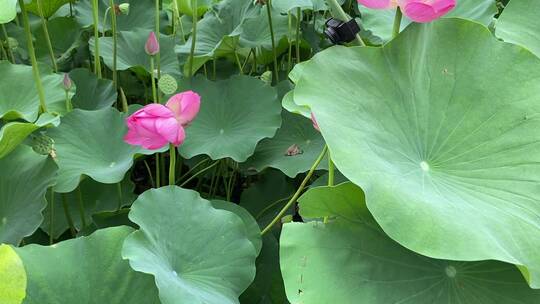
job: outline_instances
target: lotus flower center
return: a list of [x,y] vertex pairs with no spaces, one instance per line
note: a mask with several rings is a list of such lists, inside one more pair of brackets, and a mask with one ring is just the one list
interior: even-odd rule
[[453,266],[450,265],[445,268],[445,272],[448,277],[453,278],[456,276],[457,272],[456,268]]
[[420,164],[421,169],[424,171],[426,171],[426,172],[430,170],[430,167],[428,163],[424,161],[423,160]]

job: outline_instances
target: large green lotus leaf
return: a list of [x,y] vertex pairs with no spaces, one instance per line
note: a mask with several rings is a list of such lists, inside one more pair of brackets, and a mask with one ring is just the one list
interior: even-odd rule
[[537,13],[540,9],[540,2],[533,0],[513,0],[508,3],[500,17],[498,19],[496,26],[496,35],[500,38],[508,42],[515,43],[526,47],[536,55],[540,57],[540,31],[538,30],[540,27],[540,20],[537,15]]
[[26,295],[26,273],[22,261],[12,247],[0,243],[0,274],[4,274],[0,278],[0,302],[4,304],[21,304]]
[[[145,51],[145,44],[149,36],[150,30],[142,29],[136,29],[132,31],[122,31],[118,33],[118,41],[117,70],[125,70],[139,67],[149,72],[151,71],[150,62],[150,58]],[[179,70],[180,68],[176,54],[174,52],[174,38],[161,34],[160,39],[160,70],[165,73],[179,76]],[[99,37],[100,45],[100,55],[107,66],[112,70],[113,62],[113,41],[112,37]],[[94,40],[92,37],[90,44],[92,54],[94,54]],[[157,68],[157,62],[154,67]]]
[[117,100],[117,93],[111,80],[105,79],[98,79],[95,74],[84,68],[71,70],[69,74],[76,87],[76,92],[71,101],[74,107],[86,110],[97,110],[102,108],[109,107]]
[[64,117],[60,126],[49,130],[48,134],[55,142],[54,147],[56,151],[56,159],[59,169],[57,184],[54,188],[56,192],[65,193],[73,191],[79,183],[82,175],[86,175],[99,182],[109,184],[120,182],[133,163],[133,158],[136,153],[141,153],[140,149],[125,143],[123,138],[127,130],[123,114],[112,108],[106,108],[95,111],[88,111],[75,109]]
[[[9,77],[3,77],[0,83],[0,118],[7,120],[22,119],[33,123],[38,117],[39,105],[39,99],[32,72],[32,67],[25,65],[16,65],[12,64],[7,61],[0,61],[0,75],[9,75]],[[45,95],[45,99],[49,112],[65,113],[65,92],[62,86],[62,76],[51,72],[43,66],[40,66],[41,78]]]
[[12,151],[27,138],[30,134],[38,129],[47,125],[59,123],[59,118],[47,113],[43,113],[38,119],[35,123],[17,122],[10,122],[0,127],[0,158],[4,157]]
[[505,304],[512,303],[538,303],[540,299],[540,291],[529,288],[518,269],[513,265],[493,261],[471,262],[460,262],[432,259],[413,252],[401,246],[387,236],[378,226],[366,207],[362,190],[350,182],[334,187],[324,187],[311,189],[300,199],[300,214],[305,218],[329,217],[328,224],[318,220],[306,223],[293,223],[285,224],[280,238],[280,260],[287,296],[291,303],[319,304],[334,303],[368,303],[372,304],[407,303],[421,304],[444,303],[452,304],[473,303]]
[[8,23],[9,22],[16,18],[17,12],[17,0],[0,0],[0,24]]
[[257,222],[251,214],[244,208],[235,203],[219,200],[212,200],[211,203],[213,208],[229,211],[234,213],[241,218],[244,223],[248,237],[250,241],[253,245],[256,250],[257,254],[259,254],[261,250],[262,246],[261,231]]
[[[253,7],[252,0],[224,0],[220,2],[198,22],[193,64],[193,72],[197,71],[204,63],[213,58],[218,58],[232,55],[237,49],[239,41],[239,37],[242,32],[241,26],[246,19],[251,17],[255,17],[261,12],[259,8]],[[187,62],[190,53],[192,41],[192,35],[186,43],[177,47],[175,51],[182,56],[183,62]],[[189,64],[184,64],[184,74],[189,74]]]
[[540,287],[540,256],[536,253],[540,245],[540,191],[536,184],[540,179],[540,144],[537,133],[540,123],[536,116],[540,111],[540,87],[535,80],[540,76],[540,60],[522,48],[499,41],[482,25],[469,21],[457,19],[442,19],[435,23],[413,25],[383,48],[353,48],[335,47],[321,53],[309,62],[302,65],[301,75],[293,71],[293,77],[297,82],[294,99],[298,104],[310,106],[316,116],[337,167],[350,180],[365,189],[368,207],[387,234],[409,249],[431,257],[458,260],[499,260],[524,266],[524,273],[533,287]]
[[[100,230],[87,237],[82,237],[66,241],[50,246],[30,245],[20,248],[15,248],[23,263],[27,274],[27,295],[23,304],[70,304],[77,303],[86,304],[97,303],[120,304],[130,303],[137,304],[158,304],[159,302],[157,290],[151,276],[134,271],[129,267],[129,263],[121,258],[121,250],[124,240],[134,229],[127,227],[117,227]],[[0,277],[6,275],[1,273]]]
[[264,138],[273,136],[281,123],[281,108],[277,98],[276,90],[258,79],[247,76],[236,75],[226,80],[213,82],[200,77],[193,80],[192,89],[201,95],[201,109],[196,119],[186,130],[186,140],[179,150],[184,158],[191,158],[197,155],[206,154],[215,160],[229,157],[238,162],[243,162],[254,153],[257,143]]
[[[41,3],[41,10],[43,14],[44,17],[48,19],[50,17],[54,15],[59,8],[66,4],[70,2],[70,0],[39,0]],[[29,3],[25,5],[28,11],[34,14],[39,16],[40,14],[37,3],[38,0],[33,0]]]
[[[260,172],[268,167],[276,168],[290,177],[294,177],[301,173],[309,171],[309,170],[325,146],[325,142],[321,135],[313,126],[311,120],[295,114],[284,111],[282,114],[283,121],[282,125],[273,138],[265,139],[258,144],[254,155],[248,160],[244,166]],[[318,169],[328,169],[328,164],[327,160],[323,160]]]
[[43,219],[41,213],[46,204],[45,195],[47,188],[54,184],[54,179],[57,168],[53,161],[49,157],[36,154],[30,147],[22,145],[0,160],[0,243],[6,243],[18,245],[23,237],[31,235],[39,226]]
[[[270,29],[268,21],[267,9],[262,9],[259,15],[255,17],[247,18],[241,26],[240,46],[247,48],[256,48],[261,47],[267,50],[272,50],[272,41]],[[272,22],[274,34],[276,42],[287,36],[289,32],[288,16],[279,14],[279,12],[274,11],[272,15]],[[291,27],[292,29],[296,28],[296,18],[292,18],[291,23]]]
[[[458,0],[455,8],[442,18],[448,18],[457,17],[476,21],[487,26],[492,22],[494,17],[498,12],[496,4],[496,0]],[[395,14],[395,9],[383,10],[370,9],[359,4],[359,8],[362,15],[362,24],[366,30],[370,31],[384,41],[390,40],[392,36],[392,31]],[[402,30],[413,22],[404,16],[401,23],[401,28]]]
[[[117,17],[117,31],[131,31],[138,29],[155,30],[155,6],[154,1],[138,0],[118,0],[114,3],[130,3],[129,15],[122,14]],[[77,21],[81,26],[86,27],[93,26],[92,1],[79,1],[75,6],[76,13],[75,17]],[[107,23],[104,27],[103,21],[105,16],[105,13],[110,4],[110,0],[99,0],[99,28],[101,32],[105,29],[110,30],[111,28],[110,14],[107,19]],[[161,16],[162,25],[165,22],[163,16]]]
[[161,302],[165,304],[177,303],[214,304],[238,303],[238,296],[249,286],[255,275],[255,260],[257,253],[247,234],[246,227],[242,219],[232,212],[213,208],[209,201],[202,199],[197,192],[172,186],[150,190],[140,195],[133,205],[129,217],[132,221],[140,226],[140,230],[130,235],[124,243],[123,257],[129,259],[132,269],[154,275],[159,290]]
[[[134,185],[129,179],[125,179],[120,183],[121,194],[119,193],[118,184],[104,184],[96,182],[88,178],[82,181],[80,185],[80,192],[84,209],[85,220],[88,225],[92,223],[94,214],[110,211],[116,211],[120,207],[131,204],[135,200],[134,189]],[[44,220],[41,226],[42,230],[51,235],[51,220],[52,222],[52,235],[56,239],[70,228],[66,216],[66,211],[63,204],[65,200],[67,207],[67,211],[73,221],[75,228],[79,231],[83,230],[81,217],[79,195],[79,188],[69,193],[54,193],[54,205],[51,209],[51,194],[49,190],[46,196],[48,202],[47,206],[43,213]]]

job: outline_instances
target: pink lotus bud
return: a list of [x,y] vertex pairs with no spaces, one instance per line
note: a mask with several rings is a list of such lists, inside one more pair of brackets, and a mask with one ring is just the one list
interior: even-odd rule
[[316,130],[320,132],[319,126],[318,125],[317,120],[316,120],[314,115],[312,111],[311,113],[311,118],[313,125],[313,126]]
[[439,18],[451,11],[456,5],[456,0],[398,0],[398,3],[402,10],[404,15],[416,22],[422,22],[420,23],[430,22]]
[[186,126],[195,118],[199,111],[200,107],[200,102],[201,98],[198,94],[192,91],[187,91],[175,95],[170,98],[166,104],[166,105],[174,114],[177,120],[182,126]]
[[68,91],[71,89],[72,85],[72,83],[71,78],[70,78],[68,73],[65,73],[64,76],[63,81],[63,85],[65,90]]
[[181,145],[185,138],[185,130],[175,117],[175,115],[172,110],[160,104],[149,104],[128,117],[126,121],[128,128],[128,132],[124,138],[124,141],[132,145],[142,146],[144,148],[152,150],[160,149],[170,143],[176,146]]
[[153,56],[160,52],[160,48],[159,43],[158,43],[156,35],[153,31],[149,35],[149,36],[145,45],[145,50],[148,55]]

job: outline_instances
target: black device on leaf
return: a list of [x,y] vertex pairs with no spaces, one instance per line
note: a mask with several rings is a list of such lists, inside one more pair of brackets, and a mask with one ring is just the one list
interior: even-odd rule
[[348,22],[344,22],[333,18],[331,18],[326,21],[326,28],[324,32],[326,36],[330,39],[332,43],[337,44],[341,44],[350,42],[355,39],[356,34],[360,32],[360,28],[354,19],[352,19]]

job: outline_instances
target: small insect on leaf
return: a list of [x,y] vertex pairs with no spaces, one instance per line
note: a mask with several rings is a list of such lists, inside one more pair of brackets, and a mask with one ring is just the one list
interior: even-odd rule
[[299,146],[296,144],[292,144],[286,151],[285,156],[295,156],[301,154],[303,154],[303,150],[301,150]]

